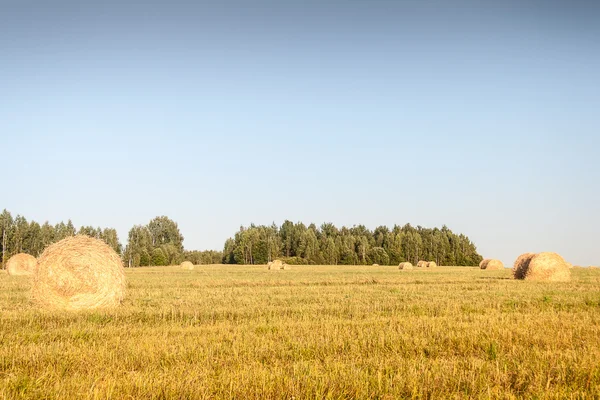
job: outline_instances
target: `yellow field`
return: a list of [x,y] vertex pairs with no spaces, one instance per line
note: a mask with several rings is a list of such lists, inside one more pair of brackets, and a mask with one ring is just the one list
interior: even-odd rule
[[343,398],[597,398],[600,394],[600,270],[574,269],[571,283],[534,283],[510,280],[510,271],[482,271],[475,268],[441,267],[431,270],[398,271],[397,267],[297,266],[285,271],[269,271],[259,266],[199,266],[191,272],[172,267],[128,270],[128,296],[122,308],[113,311],[66,313],[41,311],[28,302],[29,279],[0,274],[0,398],[155,398],[159,399],[221,398],[254,399],[271,398],[300,399]]

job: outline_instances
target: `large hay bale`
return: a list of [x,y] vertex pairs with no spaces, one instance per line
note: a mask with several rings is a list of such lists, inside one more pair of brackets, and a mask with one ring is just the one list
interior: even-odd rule
[[517,279],[523,279],[537,281],[562,282],[570,281],[571,276],[571,272],[566,262],[559,254],[551,252],[544,252],[533,255],[529,258],[529,262],[523,262],[520,269],[519,278]]
[[268,264],[268,269],[271,270],[276,270],[283,269],[283,263],[281,260],[277,259]]
[[427,266],[427,262],[422,260],[420,261],[418,261],[417,266],[417,267],[422,268],[420,267],[425,267]]
[[566,264],[570,270],[571,269],[574,268],[573,264],[568,262],[566,262]]
[[284,270],[288,270],[291,269],[290,265],[285,263],[281,263],[283,264],[281,265],[280,269]]
[[524,253],[518,257],[513,265],[513,277],[516,279],[525,279],[526,272],[529,266],[530,261],[535,255],[535,253]]
[[124,270],[121,259],[117,253],[103,241],[82,235],[78,235],[64,239],[46,248],[40,257],[34,275],[32,292],[33,300],[44,307],[70,310],[91,309],[115,306],[119,305],[124,297],[126,286]]
[[413,265],[409,262],[403,262],[399,264],[399,269],[402,270],[411,270],[413,269]]
[[185,261],[180,264],[181,269],[188,270],[193,270],[194,268],[194,264],[192,262],[188,261]]
[[427,263],[426,267],[430,268],[434,268],[438,266],[437,265],[436,262],[432,261],[431,262],[427,262]]
[[7,261],[6,266],[6,270],[9,275],[16,276],[21,276],[32,275],[35,270],[37,262],[36,258],[28,254],[20,253],[13,256]]
[[486,270],[500,270],[504,269],[504,265],[500,260],[494,259],[487,259],[481,262],[480,264],[480,268]]

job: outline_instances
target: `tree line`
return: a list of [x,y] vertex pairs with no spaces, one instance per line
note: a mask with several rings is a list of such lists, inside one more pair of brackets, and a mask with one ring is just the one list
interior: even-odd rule
[[401,262],[408,261],[414,264],[420,260],[434,261],[439,265],[460,265],[473,266],[478,265],[482,258],[477,252],[475,246],[466,235],[454,233],[447,227],[429,229],[420,226],[414,227],[409,224],[402,226],[395,225],[392,229],[385,226],[380,226],[371,231],[362,225],[338,228],[331,223],[325,223],[318,227],[314,224],[307,225],[286,221],[281,225],[241,227],[234,237],[227,240],[224,247],[223,262],[233,264],[263,264],[276,258],[281,258],[289,264],[364,265],[376,264],[385,265],[396,265]]
[[103,240],[123,258],[124,265],[128,267],[177,265],[186,260],[196,264],[263,264],[278,258],[290,264],[301,264],[394,265],[404,261],[415,263],[421,259],[435,262],[439,265],[478,265],[482,258],[477,252],[475,246],[467,236],[454,233],[445,226],[431,229],[407,224],[401,227],[396,225],[391,229],[385,226],[380,226],[371,231],[362,225],[339,228],[329,222],[318,227],[314,224],[307,225],[286,221],[281,225],[240,227],[233,237],[226,240],[223,251],[210,250],[206,251],[186,250],[183,244],[184,238],[179,229],[177,223],[165,216],[156,217],[145,225],[136,225],[130,229],[126,246],[122,247],[115,229],[86,226],[77,229],[70,220],[53,225],[46,221],[42,224],[19,215],[14,217],[5,209],[0,216],[0,261],[3,265],[12,255],[23,252],[38,257],[47,246],[67,237],[82,234]]
[[70,219],[66,223],[62,222],[52,225],[47,221],[42,224],[35,221],[29,221],[24,217],[20,215],[14,217],[5,209],[0,215],[0,261],[3,266],[7,260],[12,256],[19,253],[26,253],[38,257],[46,247],[67,237],[77,234],[83,234],[103,240],[117,252],[120,254],[122,249],[116,230],[112,228],[96,228],[89,226],[82,226],[77,230]]

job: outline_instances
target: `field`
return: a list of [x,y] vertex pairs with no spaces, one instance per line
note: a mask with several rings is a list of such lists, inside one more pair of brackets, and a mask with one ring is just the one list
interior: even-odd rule
[[512,280],[510,271],[483,271],[476,268],[445,267],[429,270],[398,271],[397,267],[299,266],[287,271],[270,271],[258,266],[213,266],[186,271],[173,267],[128,270],[128,294],[123,306],[117,310],[70,313],[41,311],[28,302],[29,279],[0,274],[0,398],[114,399],[129,398],[183,399],[192,398],[282,399],[363,398],[598,398],[600,394],[600,269],[574,269],[571,283],[535,283]]

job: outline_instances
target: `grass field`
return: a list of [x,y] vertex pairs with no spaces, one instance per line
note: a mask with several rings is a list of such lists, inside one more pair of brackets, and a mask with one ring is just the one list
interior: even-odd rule
[[171,267],[128,270],[128,294],[123,306],[117,310],[70,313],[41,311],[28,302],[29,279],[0,274],[0,398],[90,398],[94,399],[149,398],[182,399],[193,398],[282,399],[363,398],[600,398],[600,269],[574,269],[571,283],[534,283],[512,280],[510,271],[483,271],[475,268],[445,267],[429,270],[398,271],[397,267],[299,266],[287,271],[269,271],[259,266],[200,266],[191,272]]

